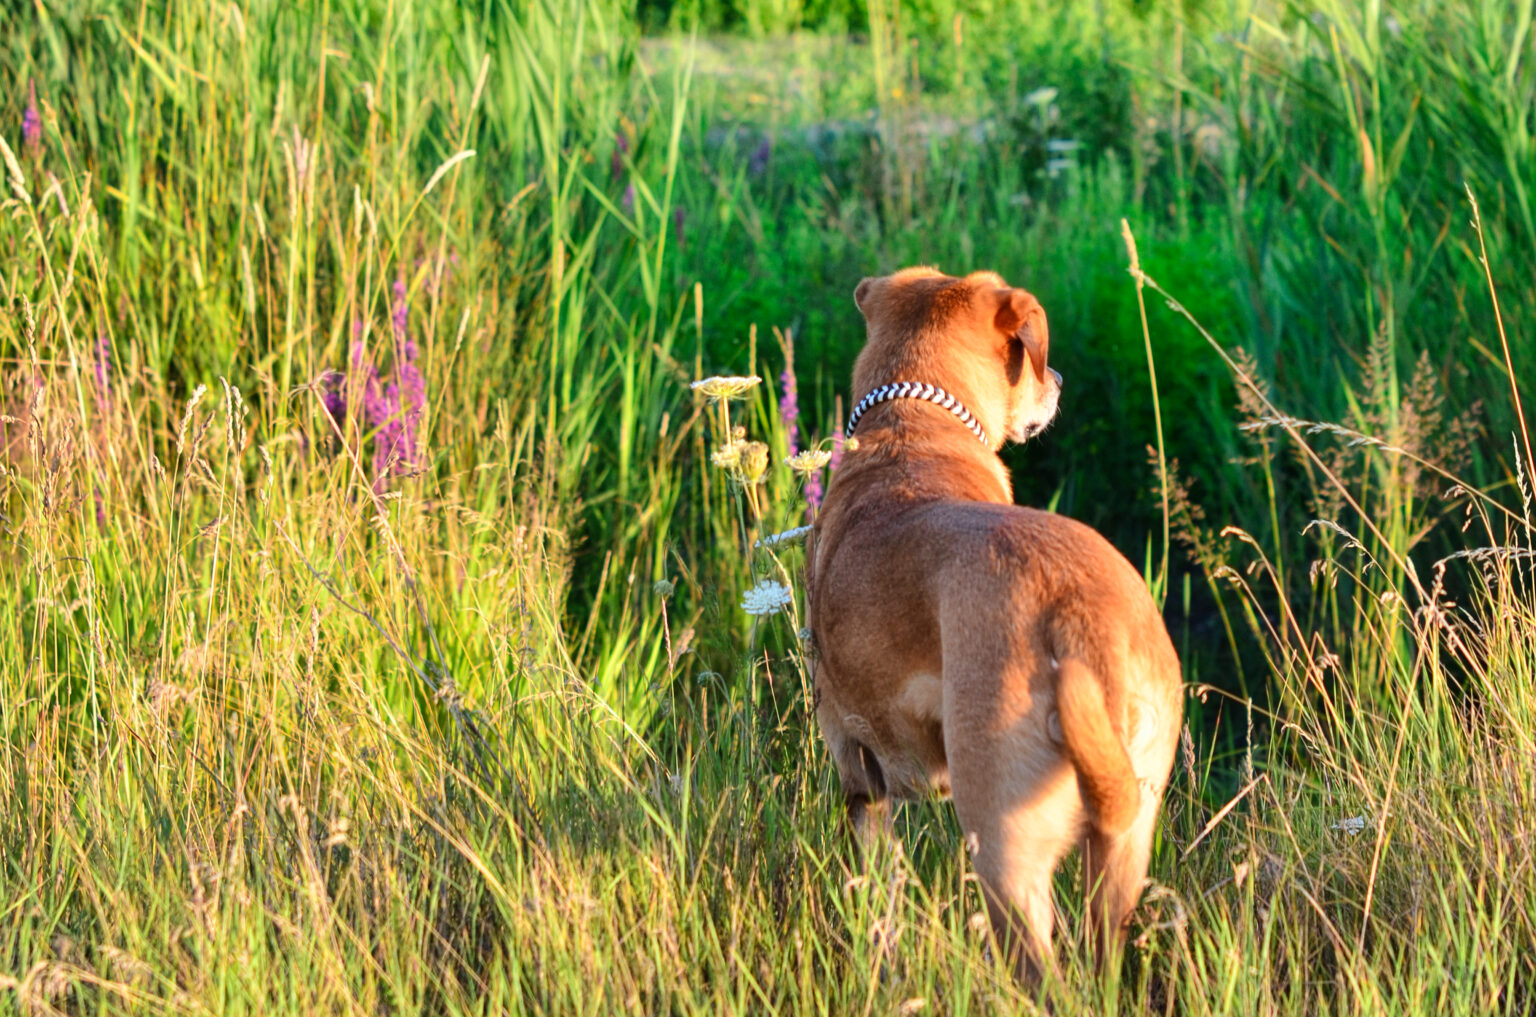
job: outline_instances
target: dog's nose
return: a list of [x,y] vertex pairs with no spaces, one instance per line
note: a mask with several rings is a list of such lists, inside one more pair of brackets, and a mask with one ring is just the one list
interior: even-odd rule
[[1057,371],[1053,369],[1049,369],[1051,374],[1053,375],[1058,389],[1062,387],[1063,379],[1061,374]]

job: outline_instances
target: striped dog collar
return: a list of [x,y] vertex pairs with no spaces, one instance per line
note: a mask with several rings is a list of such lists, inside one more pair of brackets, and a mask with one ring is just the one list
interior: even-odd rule
[[851,412],[845,431],[846,435],[851,438],[860,419],[873,406],[886,401],[902,398],[915,398],[933,403],[947,410],[958,418],[984,446],[990,447],[981,424],[959,400],[939,387],[927,383],[902,382],[884,385],[876,388],[863,397]]

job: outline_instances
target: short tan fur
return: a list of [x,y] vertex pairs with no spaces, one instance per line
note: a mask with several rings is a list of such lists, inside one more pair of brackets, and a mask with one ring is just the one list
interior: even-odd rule
[[854,294],[869,331],[853,375],[855,399],[887,383],[910,381],[940,386],[967,406],[985,429],[986,446],[945,408],[915,398],[879,402],[864,414],[816,520],[808,561],[818,721],[839,772],[853,824],[866,842],[887,827],[890,801],[937,792],[951,794],[979,874],[995,933],[1027,979],[1052,962],[1051,872],[1071,846],[1082,847],[1092,938],[1103,958],[1117,952],[1144,881],[1158,806],[1170,772],[1181,724],[1181,670],[1162,619],[1138,571],[1097,532],[1066,517],[1013,505],[1010,478],[995,450],[1004,440],[1023,441],[1045,427],[1056,411],[1062,380],[1047,365],[1049,344],[1045,314],[1035,297],[986,271],[955,279],[926,267],[862,281]]

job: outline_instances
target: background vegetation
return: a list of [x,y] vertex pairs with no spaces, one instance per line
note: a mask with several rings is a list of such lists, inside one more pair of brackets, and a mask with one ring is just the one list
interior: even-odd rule
[[[25,1013],[971,1013],[1033,1009],[986,948],[977,889],[946,808],[909,807],[902,855],[860,872],[843,837],[836,787],[809,718],[798,609],[754,619],[739,604],[758,577],[794,578],[799,550],[753,551],[752,540],[807,519],[806,489],[778,461],[796,445],[830,447],[861,333],[849,295],[859,277],[915,262],[998,269],[1044,302],[1067,395],[1059,426],[1009,457],[1021,502],[1053,505],[1108,532],[1164,599],[1191,685],[1189,727],[1131,951],[1115,979],[1092,979],[1075,936],[1074,872],[1062,872],[1062,978],[1046,990],[1057,1012],[1528,1013],[1536,983],[1536,660],[1528,440],[1517,381],[1529,376],[1536,295],[1536,50],[1531,0],[1136,3],[748,0],[192,4],[94,2],[0,8],[0,299],[0,1009]],[[691,379],[753,371],[770,379],[730,411],[775,462],[751,496],[709,461],[722,429]]]

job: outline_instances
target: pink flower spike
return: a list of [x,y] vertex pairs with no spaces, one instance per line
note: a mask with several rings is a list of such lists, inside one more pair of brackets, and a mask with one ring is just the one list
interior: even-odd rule
[[29,95],[22,122],[22,135],[24,147],[29,155],[36,156],[41,146],[42,133],[40,113],[37,103],[35,81],[29,79],[28,91]]

